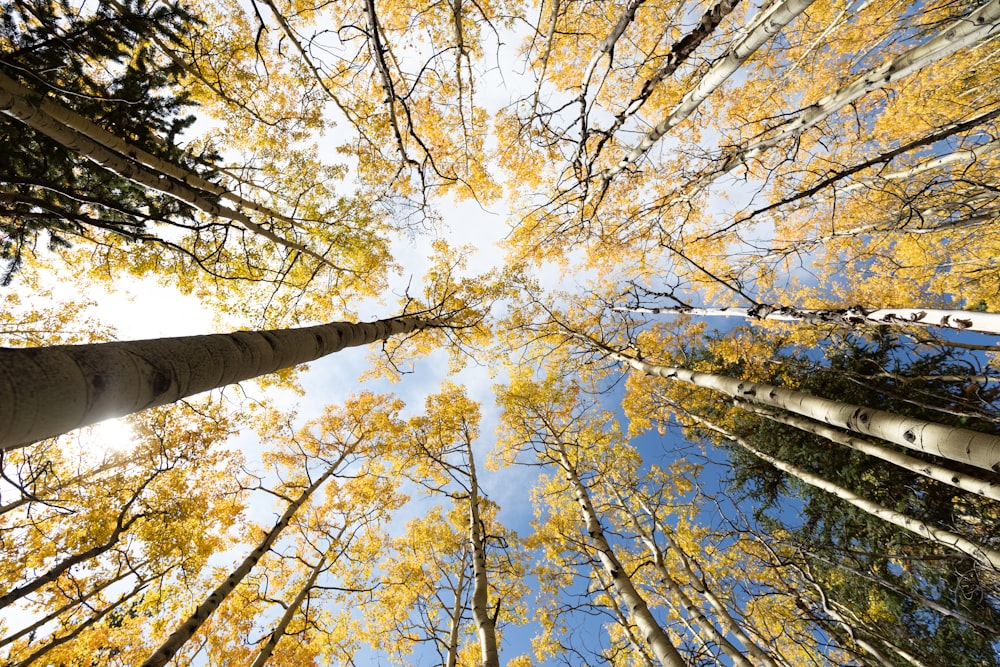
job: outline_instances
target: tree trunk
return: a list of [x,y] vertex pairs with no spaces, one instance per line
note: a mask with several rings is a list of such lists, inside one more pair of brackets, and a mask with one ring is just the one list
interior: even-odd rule
[[673,538],[669,530],[656,516],[650,507],[645,503],[640,501],[641,506],[653,522],[654,526],[663,534],[669,548],[678,556],[680,563],[692,586],[709,602],[725,629],[732,634],[745,648],[748,654],[766,667],[779,667],[772,656],[758,646],[743,629],[738,621],[733,617],[725,603],[721,600],[709,586],[706,580],[694,570],[687,554]]
[[[662,551],[654,538],[653,531],[645,528],[618,488],[613,486],[612,490],[620,505],[623,512],[628,516],[637,537],[646,547],[650,556],[650,560],[660,579],[667,587],[676,603],[676,607],[684,610],[688,628],[701,639],[706,648],[713,643],[723,651],[735,667],[752,667],[750,662],[715,626],[705,615],[699,605],[695,603],[676,579],[672,576],[665,563]],[[681,618],[685,617],[678,613]]]
[[739,380],[735,378],[674,367],[651,364],[623,354],[598,341],[584,336],[583,338],[616,359],[643,373],[675,380],[718,391],[737,399],[778,407],[828,424],[885,440],[902,446],[1000,473],[1000,437],[957,427],[952,427],[870,408],[817,397],[809,394],[772,385]]
[[[842,193],[848,193],[883,181],[902,180],[911,178],[916,175],[958,162],[975,163],[984,156],[1000,148],[1000,139],[994,139],[990,141],[971,148],[957,150],[922,162],[914,166],[887,173],[881,173],[876,176],[859,180],[838,190]],[[1000,115],[1000,108],[990,112],[994,115]]]
[[[765,213],[812,196],[824,189],[848,177],[880,164],[887,164],[897,157],[909,152],[923,148],[958,134],[972,130],[1000,116],[1000,108],[996,108],[960,122],[953,122],[943,126],[930,133],[843,169],[834,171],[806,188],[755,210],[736,221],[744,222]],[[932,159],[911,168],[858,180],[837,190],[837,192],[846,193],[880,181],[906,178],[924,171],[964,159],[974,162],[984,155],[1000,147],[1000,140],[995,140],[971,149],[959,151]]]
[[937,528],[926,523],[863,498],[846,489],[823,478],[770,455],[757,449],[746,440],[719,427],[710,421],[695,414],[684,413],[704,426],[721,434],[764,461],[804,482],[834,495],[848,503],[885,521],[914,533],[932,542],[963,552],[992,570],[1000,570],[1000,552],[978,544],[952,532]]
[[238,567],[202,602],[188,619],[170,635],[152,655],[143,663],[142,667],[163,667],[176,653],[198,630],[207,619],[250,572],[260,559],[271,547],[289,523],[295,513],[311,496],[328,479],[337,471],[349,452],[346,452],[292,502],[260,543],[250,553]]
[[766,320],[801,322],[812,324],[828,324],[851,327],[861,324],[935,327],[1000,335],[1000,313],[958,310],[915,308],[869,309],[858,306],[842,309],[813,309],[782,305],[759,304],[752,307],[697,308],[682,306],[659,308],[631,307],[614,307],[613,311],[658,314],[683,314],[705,317],[739,317],[749,320]]
[[439,321],[404,316],[368,323],[336,322],[304,328],[195,336],[97,344],[15,349],[0,347],[0,437],[0,449],[13,449],[112,417],[117,417],[177,401],[181,398],[311,361],[350,346],[359,346],[398,335],[443,326]]
[[819,436],[895,465],[906,470],[972,493],[1000,501],[1000,485],[993,482],[978,478],[932,463],[927,462],[869,441],[850,436],[824,424],[800,417],[768,411],[750,404],[749,409],[773,421],[785,424]]
[[[101,145],[133,160],[143,166],[171,177],[190,187],[232,202],[246,209],[293,224],[298,224],[294,219],[233,193],[224,187],[203,178],[196,173],[180,167],[169,161],[155,156],[125,141],[84,117],[52,101],[43,98],[38,105],[39,110],[59,123],[88,137]],[[26,87],[0,71],[0,89],[11,95],[21,99],[29,99],[33,96],[38,96],[37,92]]]
[[464,554],[458,577],[458,582],[454,589],[454,598],[449,623],[449,632],[445,667],[456,667],[458,658],[459,636],[461,631],[463,610],[464,610],[463,592],[465,587],[466,568]]
[[688,667],[686,662],[679,653],[663,629],[652,615],[645,601],[634,587],[629,577],[618,560],[605,536],[599,519],[593,507],[588,492],[565,453],[564,446],[560,443],[558,447],[561,466],[572,489],[575,498],[580,507],[586,529],[596,548],[597,554],[605,572],[611,579],[616,590],[630,611],[632,620],[637,626],[650,649],[663,667]]
[[496,615],[491,618],[488,612],[489,603],[488,594],[488,582],[482,529],[483,525],[479,513],[479,489],[472,449],[471,441],[467,440],[466,445],[469,467],[469,500],[470,504],[469,521],[469,533],[472,550],[473,572],[472,612],[477,631],[481,652],[481,667],[499,667],[499,657],[496,634]]
[[285,239],[256,223],[242,212],[222,206],[209,198],[205,192],[150,168],[105,146],[86,135],[63,124],[27,100],[15,95],[0,84],[0,111],[44,135],[71,151],[107,170],[143,187],[160,192],[214,217],[229,220],[262,237],[286,248],[303,253],[332,268],[338,268],[321,255],[299,243]]
[[278,623],[252,664],[251,667],[263,667],[270,658],[278,643],[285,634],[290,623],[326,565],[326,559],[325,554],[312,570],[310,575],[293,600],[287,607]]
[[757,18],[747,34],[722,55],[697,84],[682,99],[666,118],[649,131],[639,144],[635,147],[617,164],[601,173],[598,200],[612,179],[624,170],[632,168],[650,148],[673,128],[685,120],[756,51],[809,6],[814,0],[778,0],[762,11],[763,16]]
[[719,166],[711,170],[694,183],[693,190],[697,191],[784,140],[797,136],[865,95],[950,55],[963,48],[972,46],[991,34],[1000,18],[1000,0],[992,0],[971,13],[943,27],[934,37],[867,72],[853,81],[805,108],[794,118],[777,127],[777,132],[770,137],[744,147],[725,157]]

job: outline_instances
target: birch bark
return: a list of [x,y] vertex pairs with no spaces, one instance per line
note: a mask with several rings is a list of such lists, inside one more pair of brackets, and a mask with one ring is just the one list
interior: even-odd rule
[[471,442],[467,439],[465,443],[468,460],[469,482],[469,537],[472,550],[473,575],[472,610],[474,622],[477,628],[481,653],[482,667],[499,667],[499,657],[496,633],[495,618],[491,618],[488,613],[488,579],[482,530],[483,523],[479,513],[479,489]]
[[736,667],[752,667],[750,662],[715,626],[705,615],[699,605],[694,602],[681,585],[670,573],[665,563],[663,553],[656,541],[652,531],[645,528],[636,514],[629,506],[628,502],[617,489],[613,490],[622,510],[628,518],[639,539],[647,549],[654,567],[660,579],[667,587],[672,597],[687,615],[688,625],[692,632],[698,635],[706,646],[713,643],[721,649]]
[[652,521],[654,526],[663,534],[669,548],[678,556],[680,563],[692,586],[709,602],[725,629],[731,633],[746,649],[748,654],[766,667],[779,667],[771,655],[760,648],[743,629],[738,621],[733,617],[725,603],[717,596],[703,576],[695,572],[690,559],[687,554],[673,538],[671,532],[657,517],[650,506],[644,502],[640,501],[641,506]]

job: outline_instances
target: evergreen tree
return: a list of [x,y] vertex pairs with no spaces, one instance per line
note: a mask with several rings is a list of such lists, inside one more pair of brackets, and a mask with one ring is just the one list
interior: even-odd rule
[[[133,146],[197,174],[210,175],[199,156],[187,155],[178,145],[179,136],[195,119],[185,113],[189,96],[174,84],[178,66],[151,46],[152,36],[173,42],[196,21],[181,5],[127,0],[77,8],[66,0],[27,0],[0,6],[0,72],[12,86],[30,91],[29,104],[45,101],[73,112]],[[7,285],[21,263],[25,251],[41,241],[54,248],[67,246],[76,237],[100,242],[106,233],[133,241],[150,239],[149,222],[191,225],[191,207],[161,193],[142,188],[6,114],[0,117],[0,140],[6,148],[0,154],[0,257],[6,262],[1,281]]]
[[[812,574],[831,598],[848,607],[856,617],[854,630],[872,643],[903,642],[902,648],[930,664],[998,665],[990,631],[1000,618],[1000,592],[993,574],[982,570],[971,557],[950,552],[777,469],[740,447],[726,445],[733,468],[729,489],[754,501],[758,523],[772,536],[782,535],[791,551],[812,568]],[[870,339],[850,333],[823,348],[823,359],[816,360],[794,350],[771,365],[786,378],[784,382],[811,394],[859,405],[875,406],[899,414],[994,433],[998,428],[970,409],[968,388],[976,383],[952,381],[971,372],[968,364],[947,349],[916,355],[905,353],[897,337],[882,331]],[[866,499],[994,548],[999,543],[989,527],[1000,515],[997,502],[955,488],[747,410],[735,412],[736,432],[762,451],[848,489]],[[954,463],[956,468],[986,476],[990,474]],[[913,451],[907,452],[930,461],[932,457]],[[731,409],[717,403],[719,413]]]

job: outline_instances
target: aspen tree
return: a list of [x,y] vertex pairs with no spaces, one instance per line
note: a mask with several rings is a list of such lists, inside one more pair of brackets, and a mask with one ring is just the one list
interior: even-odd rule
[[593,339],[587,339],[596,348],[637,371],[651,375],[677,380],[717,391],[732,397],[785,409],[798,414],[857,432],[878,437],[901,446],[934,454],[955,461],[994,471],[1000,470],[1000,438],[992,435],[901,416],[875,409],[842,403],[767,384],[743,381],[733,378],[676,367],[656,365],[619,352]]
[[971,475],[930,462],[915,458],[873,442],[853,437],[817,422],[792,415],[770,411],[746,403],[744,408],[776,422],[783,423],[823,437],[861,452],[884,460],[907,470],[979,495],[1000,501],[1000,485],[990,480],[978,479]]
[[766,6],[747,29],[745,35],[728,49],[727,53],[704,75],[698,85],[688,92],[666,118],[658,122],[626,156],[615,165],[600,174],[600,181],[602,190],[619,174],[632,166],[656,144],[661,138],[686,119],[758,49],[810,6],[811,0],[780,0]]
[[880,518],[935,542],[963,552],[967,554],[989,568],[1000,569],[1000,551],[977,544],[959,535],[933,527],[919,520],[894,511],[860,497],[848,490],[831,483],[821,477],[798,468],[756,449],[744,439],[719,427],[708,420],[693,413],[685,413],[699,423],[722,434],[726,438],[735,442],[758,457],[812,485],[820,488]]
[[[653,615],[647,602],[638,590],[605,534],[601,519],[594,506],[589,489],[580,477],[585,471],[576,453],[589,447],[606,447],[608,435],[600,432],[592,422],[598,416],[590,415],[580,424],[573,417],[580,407],[574,404],[574,388],[550,381],[539,384],[521,380],[503,392],[503,400],[509,432],[505,439],[505,446],[517,449],[535,447],[540,461],[552,465],[564,481],[562,492],[572,498],[590,541],[589,547],[624,605],[630,622],[635,624],[638,634],[661,665],[674,665],[681,667],[687,664],[662,626]],[[544,402],[548,399],[554,401],[550,406]]]
[[[228,420],[215,404],[198,403],[170,412],[155,409],[134,420],[134,450],[107,470],[73,480],[55,490],[43,489],[28,503],[0,516],[0,537],[8,547],[0,564],[8,612],[17,620],[7,626],[8,635],[0,641],[9,662],[44,659],[58,662],[102,644],[109,650],[122,651],[133,659],[147,644],[133,633],[157,606],[158,591],[173,590],[179,580],[196,581],[210,555],[227,548],[232,540],[225,531],[242,508],[236,481],[239,457],[222,449],[221,443],[231,432]],[[110,619],[116,619],[118,632],[108,633]]]
[[[499,508],[487,498],[480,485],[480,474],[474,452],[479,436],[480,408],[459,386],[446,382],[439,392],[426,398],[424,412],[408,420],[408,435],[392,454],[394,473],[423,486],[431,496],[451,496],[452,508],[435,508],[427,519],[410,522],[406,536],[392,543],[392,553],[383,567],[386,571],[376,603],[387,608],[371,612],[371,639],[400,657],[412,650],[415,635],[441,646],[442,662],[448,665],[470,664],[498,665],[500,628],[511,621],[518,622],[525,592],[518,536],[500,524],[497,518]],[[476,635],[473,643],[466,628],[470,619]],[[473,659],[471,646],[478,647],[478,657]]]
[[[751,663],[725,636],[720,633],[672,575],[664,563],[664,555],[652,534],[644,529],[638,517],[628,506],[629,501],[624,498],[617,489],[613,489],[617,498],[642,543],[646,546],[660,579],[666,586],[675,602],[673,603],[687,614],[687,624],[693,633],[699,636],[705,644],[711,642],[719,646],[733,664],[743,667],[750,667]],[[751,646],[756,649],[755,657],[766,656],[756,645],[751,643],[747,648],[752,651]],[[764,663],[774,665],[773,661],[768,657]]]
[[976,311],[911,308],[868,309],[860,307],[833,309],[800,308],[786,305],[759,304],[748,308],[739,307],[705,308],[681,306],[671,307],[613,307],[614,311],[659,314],[681,314],[706,317],[739,317],[748,320],[768,320],[798,322],[816,325],[836,325],[850,327],[861,325],[884,325],[934,327],[962,331],[970,331],[1000,335],[1000,314]]
[[598,556],[606,573],[612,580],[625,605],[632,611],[633,618],[643,637],[660,664],[666,667],[683,667],[688,664],[680,655],[662,628],[652,616],[646,603],[635,588],[604,535],[600,520],[595,512],[587,490],[580,480],[575,468],[567,457],[564,443],[557,443],[556,445],[562,469],[573,490],[574,497],[579,504],[581,513],[586,526],[587,533],[594,542]]
[[679,559],[681,566],[693,588],[708,601],[723,627],[735,637],[746,649],[749,655],[767,667],[777,667],[774,658],[765,651],[746,633],[737,620],[733,616],[726,605],[708,584],[703,576],[695,572],[691,559],[674,538],[671,530],[664,526],[649,503],[639,499],[639,503],[643,510],[651,519],[654,527],[662,534],[671,553]]
[[[61,123],[55,118],[15,93],[21,91],[14,81],[0,74],[0,111],[13,117],[98,165],[138,185],[171,196],[209,215],[231,220],[272,242],[307,255],[331,268],[338,268],[317,252],[299,243],[285,239],[252,220],[249,216],[211,201],[204,193],[189,187],[186,182],[195,178],[186,178],[182,181],[174,180],[120,154],[76,130]],[[69,112],[55,110],[58,115],[64,115]]]
[[[342,505],[348,508],[339,519],[346,523],[331,530],[332,535],[311,536],[317,541],[330,540],[334,551],[345,548],[345,544],[337,545],[337,531],[344,535],[356,530],[369,511],[388,512],[396,501],[384,486],[378,488],[368,483],[375,474],[365,471],[343,485],[358,484],[362,490],[355,497],[349,488],[341,489],[334,477],[349,476],[349,470],[358,459],[369,459],[379,447],[389,447],[398,434],[397,414],[400,404],[364,393],[348,401],[343,408],[328,408],[323,416],[294,436],[287,438],[286,446],[271,454],[279,464],[290,466],[293,475],[282,492],[276,494],[288,503],[282,514],[238,565],[224,577],[184,621],[171,632],[143,663],[146,667],[161,666],[169,662],[230,597],[258,564],[279,542],[282,537],[298,529],[288,530],[303,514],[308,514],[315,494],[325,486],[332,505]],[[282,636],[273,634],[276,646]],[[310,544],[310,535],[305,535],[304,543]],[[311,432],[315,428],[319,433],[318,437]],[[325,513],[332,515],[338,513],[331,510]]]
[[796,136],[863,96],[957,51],[974,45],[991,34],[1000,20],[1000,2],[989,2],[948,25],[925,42],[863,74],[848,84],[806,107],[796,116],[778,125],[768,138],[760,140],[723,157],[719,165],[705,174],[692,187],[696,190],[787,139]]
[[0,393],[13,398],[0,405],[1,442],[7,450],[105,419],[173,402],[180,398],[311,361],[347,347],[364,345],[393,336],[449,326],[445,321],[406,316],[368,323],[337,322],[305,328],[84,345],[26,349],[0,348]]

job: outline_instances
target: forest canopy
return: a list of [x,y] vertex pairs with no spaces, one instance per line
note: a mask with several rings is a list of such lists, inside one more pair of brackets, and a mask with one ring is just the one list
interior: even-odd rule
[[[292,665],[329,664],[783,666],[1000,665],[1000,120],[1000,1],[763,0],[460,0],[303,2],[299,0],[23,0],[0,7],[0,660],[9,665]],[[209,313],[210,327],[179,338],[161,333],[194,317],[183,308]],[[146,319],[108,305],[125,293],[157,314]]]

